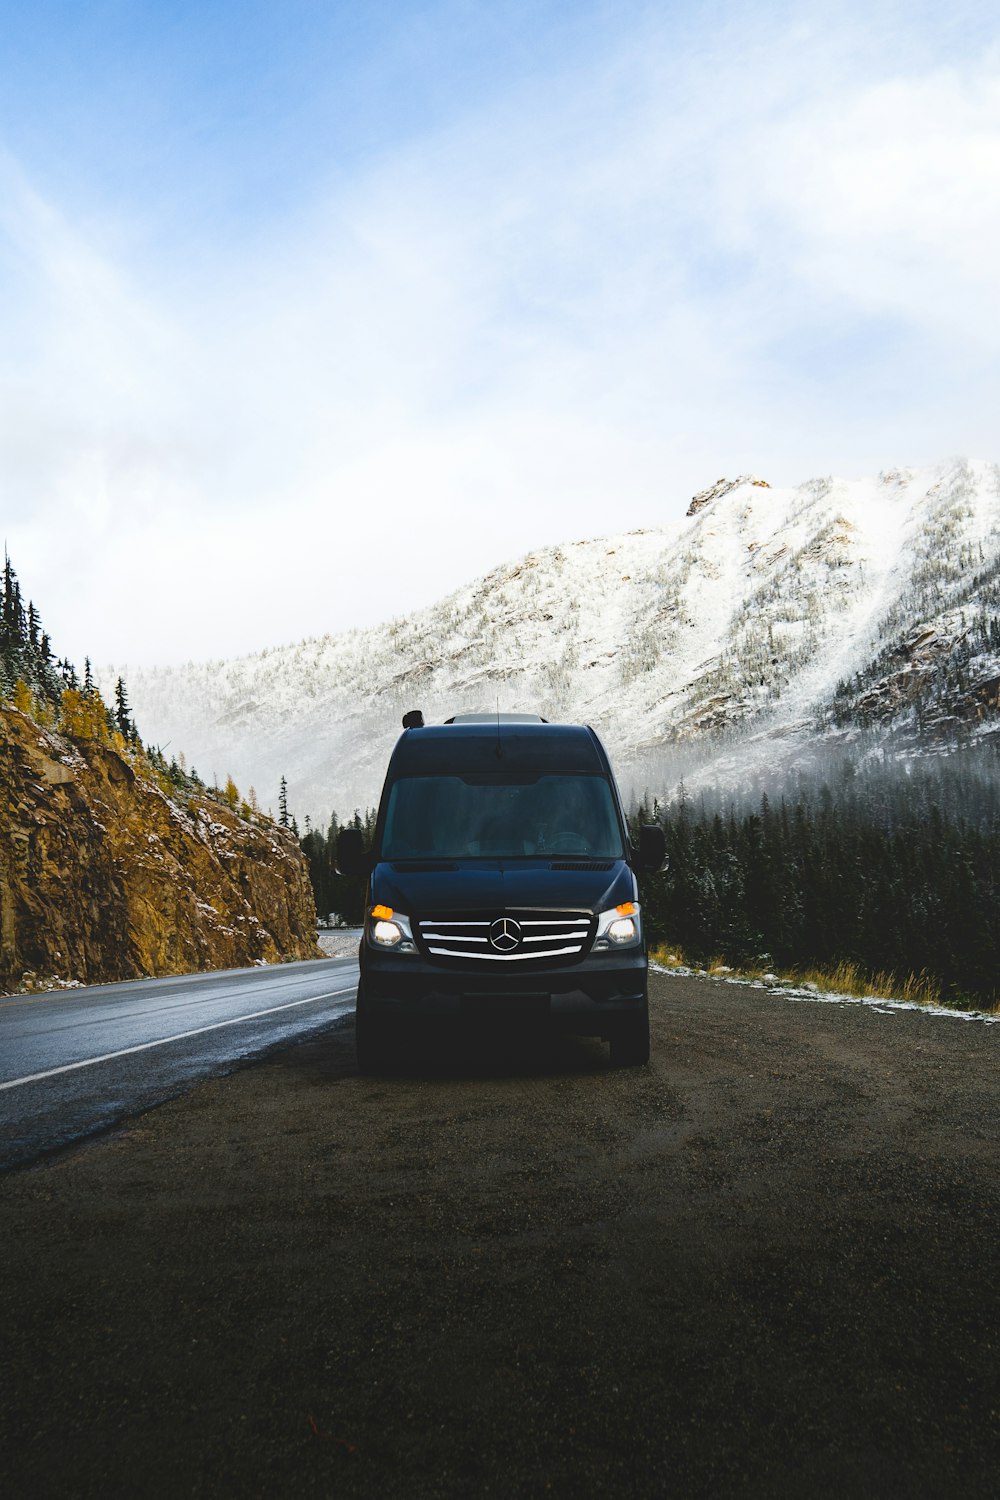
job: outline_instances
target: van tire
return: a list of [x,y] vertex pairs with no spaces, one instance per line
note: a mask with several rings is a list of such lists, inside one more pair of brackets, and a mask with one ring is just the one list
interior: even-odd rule
[[616,1067],[641,1066],[649,1062],[650,1048],[648,1006],[644,1006],[641,1013],[621,1021],[610,1039],[610,1056],[612,1065]]
[[359,1072],[364,1075],[388,1071],[395,1053],[388,1030],[383,1019],[373,1015],[365,997],[363,985],[359,982],[356,1004],[355,1037],[356,1059]]

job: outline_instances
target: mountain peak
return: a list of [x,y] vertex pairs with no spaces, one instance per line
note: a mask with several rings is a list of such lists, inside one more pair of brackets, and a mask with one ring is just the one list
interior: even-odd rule
[[748,485],[764,488],[771,488],[769,482],[754,475],[744,474],[734,479],[720,478],[711,486],[693,495],[685,516],[691,517],[706,507],[714,500],[736,489]]

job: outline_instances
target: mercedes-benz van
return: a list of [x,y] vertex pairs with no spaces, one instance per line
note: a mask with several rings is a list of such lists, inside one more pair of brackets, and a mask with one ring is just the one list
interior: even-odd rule
[[342,873],[368,876],[356,1019],[358,1064],[362,1071],[377,1071],[390,1061],[407,1028],[440,1021],[537,1019],[609,1041],[615,1064],[643,1064],[649,1056],[647,957],[635,871],[660,869],[665,855],[662,828],[642,827],[638,849],[632,846],[617,786],[603,745],[590,727],[552,724],[532,715],[463,715],[436,726],[425,726],[418,711],[408,714],[389,763],[371,852],[364,851],[360,830],[341,831],[337,862]]

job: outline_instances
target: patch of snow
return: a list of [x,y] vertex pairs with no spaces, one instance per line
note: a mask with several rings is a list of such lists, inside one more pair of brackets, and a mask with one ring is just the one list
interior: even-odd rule
[[797,1002],[860,1006],[885,1014],[901,1011],[912,1011],[931,1016],[967,1021],[977,1021],[986,1024],[1000,1024],[1000,1015],[974,1010],[963,1010],[939,1005],[877,997],[861,997],[838,992],[821,990],[812,981],[798,986],[787,983],[771,983],[775,976],[768,975],[761,979],[746,979],[684,967],[668,967],[651,961],[649,966],[651,971],[666,975],[704,977],[715,982],[753,988]]

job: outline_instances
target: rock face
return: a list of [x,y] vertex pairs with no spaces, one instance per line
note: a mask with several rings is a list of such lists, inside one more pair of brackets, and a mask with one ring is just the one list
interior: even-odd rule
[[692,499],[686,513],[687,518],[696,515],[714,500],[734,490],[746,485],[762,488],[770,488],[770,482],[746,473],[734,480],[722,477],[713,485],[697,493]]
[[43,729],[20,712],[0,708],[0,989],[18,988],[27,977],[97,982],[321,956],[315,942],[315,910],[306,864],[294,837],[270,822],[250,823],[207,796],[167,795],[152,779],[138,774],[124,756],[96,742],[69,740]]

